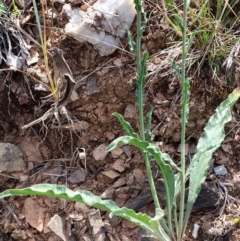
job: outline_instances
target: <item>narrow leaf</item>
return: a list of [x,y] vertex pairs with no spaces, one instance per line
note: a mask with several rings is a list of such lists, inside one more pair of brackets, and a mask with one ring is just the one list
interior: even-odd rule
[[181,112],[182,110],[182,114],[181,117],[182,115],[181,121],[185,120],[185,123],[182,124],[186,125],[187,124],[189,111],[189,102],[190,96],[189,91],[190,87],[189,80],[188,81],[187,79],[183,81],[182,90],[182,101],[181,106],[182,104]]
[[42,48],[44,46],[42,32],[40,21],[39,16],[37,5],[36,0],[32,0],[33,4],[34,11],[36,19],[38,30],[39,35],[41,43]]
[[103,200],[88,191],[80,190],[74,192],[63,185],[42,184],[38,184],[28,188],[20,189],[10,189],[0,193],[0,198],[3,198],[16,195],[32,195],[52,197],[71,201],[84,203],[90,206],[92,206],[101,210],[110,212],[112,214],[126,219],[132,222],[146,230],[161,240],[163,238],[159,232],[158,227],[158,223],[148,216],[142,213],[137,213],[133,210],[124,207],[120,209],[113,201],[109,200]]
[[232,117],[231,114],[231,108],[234,104],[240,97],[240,93],[238,89],[235,89],[228,97],[228,98],[221,103],[217,108],[215,112],[211,117],[205,127],[202,135],[199,140],[196,150],[195,154],[189,167],[186,173],[187,176],[190,176],[189,194],[188,196],[187,209],[185,218],[184,225],[186,225],[188,219],[193,205],[200,191],[201,183],[206,179],[207,170],[209,167],[213,152],[220,146],[222,141],[223,141],[225,136],[224,129],[225,124],[230,121]]
[[142,35],[145,30],[147,23],[148,19],[147,18],[147,12],[144,12],[143,16],[144,16],[143,22],[141,28],[140,33],[141,37]]
[[13,11],[12,9],[12,14],[15,16],[19,14],[19,10],[14,0],[12,1],[12,5]]
[[3,3],[1,1],[0,4],[0,16],[3,14],[5,14],[7,10]]
[[130,51],[134,52],[135,54],[136,52],[136,44],[133,39],[131,32],[127,29],[126,30],[128,39],[128,43],[130,48]]
[[171,65],[173,73],[181,80],[181,74],[180,69],[176,66],[176,62],[173,60],[171,60],[172,65]]
[[134,0],[135,8],[137,12],[141,12],[141,8],[142,8],[141,4],[141,0]]
[[180,168],[174,163],[170,156],[166,153],[162,153],[159,148],[155,145],[146,141],[143,141],[137,138],[135,138],[131,136],[123,136],[118,138],[113,141],[109,145],[106,149],[107,152],[111,151],[119,145],[130,144],[139,148],[143,150],[143,151],[145,150],[151,154],[155,154],[151,156],[153,156],[160,155],[160,159],[161,159],[165,162],[171,165],[171,167],[178,171],[179,172],[181,172]]
[[178,26],[181,31],[182,34],[184,32],[183,27],[182,21],[178,15],[176,14],[173,15],[175,24]]
[[152,106],[147,113],[146,118],[146,126],[145,137],[146,141],[151,142],[149,143],[153,143],[153,140],[151,132],[152,113],[154,108]]
[[138,137],[137,133],[135,133],[129,122],[125,121],[122,115],[118,113],[114,112],[116,113],[111,114],[114,116],[118,119],[120,123],[123,130],[129,135],[133,137],[138,138]]
[[144,52],[141,60],[141,65],[138,78],[137,80],[138,84],[137,82],[138,86],[139,84],[138,88],[143,88],[144,83],[145,85],[144,81],[145,83],[146,70],[147,66],[146,68],[146,62],[149,56],[148,55],[146,52]]
[[[139,139],[129,136],[123,136],[116,139],[107,147],[107,151],[110,151],[118,145],[125,144],[127,144],[132,145],[137,147],[143,151],[148,153],[152,155],[155,159],[157,163],[164,181],[164,187],[167,203],[169,213],[170,212],[174,200],[175,190],[175,179],[174,174],[171,168],[171,166],[172,165],[176,168],[178,169],[169,156],[166,154],[161,153],[160,149],[156,146],[146,141],[143,141]],[[170,162],[172,163],[170,165],[164,162],[164,160],[162,156],[164,156]]]

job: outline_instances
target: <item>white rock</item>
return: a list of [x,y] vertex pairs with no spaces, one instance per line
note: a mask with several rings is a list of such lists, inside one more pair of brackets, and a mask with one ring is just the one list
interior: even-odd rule
[[215,166],[214,171],[217,176],[222,175],[220,176],[225,175],[227,174],[227,169],[222,165],[216,167]]
[[93,156],[96,161],[100,161],[104,160],[108,153],[106,152],[106,148],[107,146],[103,144],[100,145],[96,148],[95,148],[93,152]]
[[195,240],[198,236],[198,232],[200,227],[198,224],[194,223],[194,228],[192,232],[192,236]]
[[55,234],[61,238],[62,240],[67,241],[67,239],[64,233],[63,226],[63,222],[60,216],[56,215],[54,215],[50,220],[48,224],[47,225],[48,228],[52,230]]
[[108,55],[114,52],[120,45],[118,38],[123,38],[126,30],[124,29],[129,29],[134,19],[136,12],[135,7],[132,0],[117,0],[119,1],[105,0],[106,1],[99,0],[92,7],[88,7],[87,12],[82,11],[76,7],[72,9],[70,4],[65,4],[63,8],[69,19],[69,23],[65,25],[65,30],[66,34],[74,38],[80,42],[88,41],[89,43],[93,44],[94,47],[99,53],[102,56]]

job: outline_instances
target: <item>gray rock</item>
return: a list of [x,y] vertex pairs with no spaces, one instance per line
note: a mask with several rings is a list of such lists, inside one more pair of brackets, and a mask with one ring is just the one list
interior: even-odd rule
[[78,184],[85,181],[86,176],[86,172],[85,171],[80,169],[81,170],[77,170],[72,173],[68,179],[69,182],[73,184]]
[[127,147],[129,146],[123,146],[122,148],[125,153],[129,159],[132,155],[132,153],[131,150]]
[[88,216],[89,225],[89,229],[94,241],[100,241],[105,240],[105,231],[104,224],[101,217],[99,210],[98,210],[91,212]]
[[103,161],[107,155],[108,153],[106,152],[106,148],[107,146],[103,144],[100,145],[96,148],[95,148],[93,152],[93,156],[96,161]]
[[23,155],[20,150],[16,145],[9,143],[0,143],[0,172],[12,173],[13,172],[20,172],[25,166],[25,164],[22,158],[23,156]]

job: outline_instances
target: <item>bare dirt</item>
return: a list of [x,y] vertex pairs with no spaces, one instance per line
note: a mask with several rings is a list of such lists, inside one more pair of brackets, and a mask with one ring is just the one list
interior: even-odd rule
[[[43,115],[50,107],[52,103],[41,106],[42,98],[46,93],[34,91],[34,80],[26,82],[21,73],[15,72],[7,78],[0,93],[0,142],[14,144],[21,149],[25,166],[20,172],[0,174],[1,191],[11,188],[20,188],[39,183],[65,184],[72,190],[82,189],[91,191],[95,194],[113,200],[120,206],[125,205],[150,215],[154,215],[154,207],[149,192],[144,163],[139,151],[131,147],[119,148],[106,155],[103,150],[112,140],[124,134],[116,118],[112,116],[113,112],[121,113],[137,131],[138,125],[135,95],[136,66],[134,56],[118,49],[111,56],[101,57],[89,43],[82,44],[68,37],[53,44],[63,50],[64,56],[72,71],[77,84],[75,99],[66,106],[71,122],[62,114],[60,128],[54,116],[25,130],[21,128]],[[150,240],[150,237],[144,239],[138,227],[130,222],[115,217],[110,219],[107,213],[98,211],[85,205],[43,197],[13,197],[1,202],[1,229],[0,240],[55,241],[62,240],[47,227],[49,220],[55,215],[59,215],[63,223],[61,228],[68,239],[73,241],[88,240]],[[197,208],[192,214],[184,240],[228,240],[234,241],[239,240],[240,232],[238,226],[232,224],[233,218],[239,218],[240,209],[238,197],[240,193],[239,138],[239,102],[232,109],[233,119],[226,127],[227,136],[222,145],[214,154],[207,181],[216,183],[218,189],[218,180],[222,182],[227,191],[218,191],[219,203],[211,209]],[[178,164],[180,158],[180,119],[179,80],[171,73],[164,76],[163,71],[153,75],[148,71],[149,76],[145,88],[145,110],[154,107],[152,123],[154,142]],[[212,73],[208,65],[203,65],[199,74],[194,76],[197,66],[193,66],[187,73],[191,80],[191,94],[189,118],[187,129],[186,151],[188,158],[193,156],[197,142],[209,117],[214,113],[214,109],[221,103],[234,88],[227,86],[225,73],[220,71],[217,74],[219,78],[212,78]],[[150,21],[143,40],[151,57],[149,63],[157,64],[159,59],[153,55],[166,48],[171,30],[151,25],[157,18]],[[213,168],[223,164],[227,169],[227,174],[219,178],[214,175]],[[200,225],[199,235],[197,239],[192,238],[191,233],[195,223]],[[79,160],[79,153],[84,149],[86,153],[86,172],[84,161]],[[39,59],[36,66],[42,66],[42,55],[39,49]],[[92,214],[99,223],[92,224]],[[100,228],[101,232],[96,234],[95,226]],[[158,181],[157,171],[153,171]],[[34,34],[37,29],[32,26]],[[62,25],[58,21],[57,28]],[[54,35],[59,36],[58,30]],[[159,192],[159,199],[163,198]],[[56,9],[61,8],[56,4]]]

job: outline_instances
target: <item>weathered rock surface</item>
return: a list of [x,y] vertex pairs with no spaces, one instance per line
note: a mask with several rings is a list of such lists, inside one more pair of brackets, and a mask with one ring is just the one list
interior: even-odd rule
[[17,146],[13,144],[9,143],[0,143],[0,172],[5,172],[9,173],[14,172],[20,172],[25,166],[25,164],[22,158],[23,156],[23,155]]
[[30,224],[33,228],[35,228],[40,232],[42,231],[44,226],[45,212],[46,212],[45,208],[42,207],[30,197],[31,198],[26,198],[24,202],[24,206],[25,212],[26,222]]

